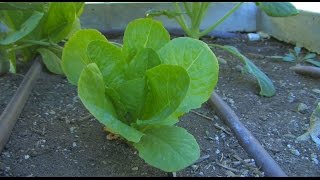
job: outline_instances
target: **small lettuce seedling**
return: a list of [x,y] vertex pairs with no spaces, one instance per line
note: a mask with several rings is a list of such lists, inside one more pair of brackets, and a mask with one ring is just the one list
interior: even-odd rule
[[1,33],[0,40],[0,48],[6,50],[2,52],[7,59],[0,59],[0,62],[10,60],[10,71],[15,74],[16,70],[16,60],[20,59],[23,61],[29,61],[36,55],[39,53],[42,57],[42,61],[50,72],[57,74],[61,74],[63,73],[60,66],[62,50],[60,43],[69,38],[73,33],[81,28],[79,18],[83,11],[84,6],[84,2],[32,2],[34,3],[26,2],[13,2],[9,3],[0,3],[0,22],[5,31]]
[[314,65],[318,67],[320,67],[320,61],[315,59],[316,58],[316,54],[314,53],[310,53],[310,52],[303,56],[301,53],[301,47],[297,47],[297,46],[292,50],[293,49],[289,49],[289,53],[285,54],[285,56],[269,56],[267,57],[279,59],[286,62],[295,62],[300,63],[305,61],[306,62]]
[[[222,17],[217,21],[210,26],[204,29],[205,30],[200,30],[200,26],[211,4],[210,2],[183,2],[183,10],[177,2],[172,5],[174,5],[173,10],[155,10],[153,9],[146,12],[146,16],[151,18],[163,15],[167,17],[176,21],[187,35],[188,36],[193,38],[198,39],[206,35],[212,31],[222,23],[229,17],[237,10],[239,9],[243,2],[239,2]],[[217,48],[221,48],[226,51],[239,58],[245,66],[244,72],[251,74],[255,78],[256,78],[260,86],[260,95],[270,97],[275,94],[275,88],[271,80],[249,59],[240,53],[236,48],[229,45],[227,46],[223,46],[216,44],[209,44],[210,47]],[[291,3],[287,2],[255,2],[256,7],[257,6],[269,16],[274,17],[285,17],[297,15],[299,12]]]
[[85,107],[111,132],[120,136],[125,139],[139,151],[139,156],[151,165],[164,171],[171,172],[179,171],[195,162],[200,157],[200,149],[194,137],[183,128],[175,126],[180,116],[194,108],[199,108],[209,97],[217,83],[218,77],[218,63],[216,57],[207,45],[202,41],[186,37],[182,37],[171,40],[169,34],[160,22],[148,18],[135,20],[129,23],[124,34],[122,47],[115,45],[107,40],[99,31],[92,29],[81,30],[75,33],[65,45],[62,56],[62,68],[71,84],[78,85],[78,94]]

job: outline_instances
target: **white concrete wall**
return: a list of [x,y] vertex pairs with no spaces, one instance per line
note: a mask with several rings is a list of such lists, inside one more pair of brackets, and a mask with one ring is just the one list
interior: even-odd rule
[[[146,2],[144,3],[94,3],[86,4],[84,12],[81,17],[81,21],[83,28],[93,28],[98,29],[101,31],[105,31],[113,29],[125,29],[126,25],[131,21],[135,19],[144,17],[146,11],[150,9],[170,9],[173,7],[171,2],[151,3]],[[257,9],[254,3],[244,3],[239,9],[224,22],[214,30],[221,31],[226,31],[233,32],[237,31],[252,32],[256,30],[256,20]],[[209,27],[207,26],[211,25],[219,19],[233,7],[237,3],[231,2],[220,2],[216,3],[211,3],[211,5],[201,27],[202,28]],[[155,19],[161,20],[166,28],[179,28],[179,25],[173,20],[163,16]]]
[[264,12],[260,12],[257,17],[257,29],[263,31],[280,40],[299,46],[304,47],[310,51],[320,53],[320,13],[311,12],[307,11],[300,10],[300,14],[296,16],[291,17],[279,18],[275,18],[267,16]]

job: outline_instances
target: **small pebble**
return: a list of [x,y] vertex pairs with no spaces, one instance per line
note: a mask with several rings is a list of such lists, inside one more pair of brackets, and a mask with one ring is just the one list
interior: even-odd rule
[[306,104],[303,103],[299,103],[298,108],[298,112],[299,112],[303,114],[305,114],[309,108]]
[[296,149],[291,149],[290,152],[295,155],[298,156],[300,156],[300,152]]
[[235,103],[233,99],[229,98],[228,97],[228,101],[230,104],[234,104]]
[[75,103],[79,101],[79,97],[77,96],[76,95],[73,99],[73,103],[74,101]]
[[317,155],[313,153],[311,155],[311,160],[316,164],[320,163],[319,162],[318,158],[317,160]]
[[9,158],[11,157],[9,153],[10,152],[5,152],[2,154]]
[[25,154],[24,159],[26,159],[26,160],[30,158],[30,155],[26,155]]
[[217,154],[221,153],[220,152],[220,150],[218,149],[214,152]]
[[196,171],[198,169],[199,165],[193,165],[191,166],[194,171]]
[[288,95],[288,102],[290,103],[294,102],[295,98],[295,95],[294,97],[293,93],[290,92]]
[[258,117],[262,120],[265,121],[269,118],[267,116]]
[[70,131],[73,135],[75,129],[77,128],[73,127],[70,127]]
[[75,147],[77,146],[76,142],[73,142],[72,146]]
[[138,169],[138,167],[133,167],[132,169],[133,171],[137,171]]
[[317,155],[314,153],[312,153],[311,156],[311,158],[317,158]]
[[199,172],[199,174],[200,176],[204,176],[204,173],[203,172]]
[[241,65],[237,65],[235,68],[238,72],[242,72],[243,68]]
[[227,61],[224,59],[220,57],[218,57],[218,60],[219,64],[227,64]]
[[313,162],[317,165],[318,165],[319,161],[315,158],[311,158]]

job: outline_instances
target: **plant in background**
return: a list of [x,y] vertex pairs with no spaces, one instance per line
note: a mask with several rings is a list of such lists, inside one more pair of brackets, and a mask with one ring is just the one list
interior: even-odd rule
[[314,53],[310,53],[310,52],[303,56],[301,53],[301,47],[294,47],[294,49],[289,49],[289,53],[285,54],[285,56],[267,56],[267,57],[279,59],[286,62],[294,62],[298,63],[305,62],[309,63],[318,67],[320,67],[320,61],[316,59],[316,54]]
[[217,83],[218,77],[218,63],[215,56],[208,46],[202,41],[186,37],[182,37],[171,40],[169,34],[160,22],[148,18],[135,20],[129,23],[125,31],[123,39],[123,46],[115,45],[107,40],[99,31],[93,29],[81,30],[75,33],[65,45],[62,56],[62,68],[71,84],[78,85],[78,94],[83,104],[111,133],[119,135],[140,152],[139,156],[144,159],[147,163],[164,171],[173,172],[180,170],[194,163],[200,157],[200,149],[194,137],[183,128],[175,126],[180,116],[194,108],[199,108],[209,97]]
[[7,59],[6,54],[4,49],[0,49],[0,77],[3,73],[4,74],[9,71],[10,65],[9,61]]
[[[65,3],[53,2],[32,2],[34,3],[26,2],[18,2],[16,3],[0,3],[0,20],[2,27],[6,31],[1,33],[0,42],[1,53],[5,55],[0,57],[0,63],[9,60],[10,62],[10,71],[14,73],[16,72],[16,60],[20,59],[25,62],[35,57],[37,53],[41,54],[43,63],[45,64],[48,70],[59,75],[63,73],[60,66],[62,48],[59,44],[70,37],[73,33],[81,28],[79,18],[83,11],[84,3],[82,2],[69,2]],[[7,59],[3,59],[4,56]]]
[[[239,8],[243,2],[238,3],[228,12],[220,19],[212,25],[201,31],[200,26],[205,16],[210,5],[210,2],[183,2],[184,11],[182,11],[180,6],[178,3],[174,3],[174,10],[149,10],[146,14],[147,17],[151,17],[159,16],[163,15],[174,19],[188,36],[193,38],[198,39],[212,31],[219,25],[223,22]],[[235,47],[229,46],[222,46],[215,44],[209,44],[210,47],[221,48],[240,58],[241,62],[245,65],[244,72],[248,72],[256,78],[261,88],[260,95],[269,97],[275,95],[275,89],[273,84],[271,80],[250,60],[239,52]],[[286,2],[256,2],[255,4],[263,11],[268,15],[274,17],[283,17],[292,16],[298,14],[298,10],[290,3]],[[185,21],[187,17],[189,21]]]

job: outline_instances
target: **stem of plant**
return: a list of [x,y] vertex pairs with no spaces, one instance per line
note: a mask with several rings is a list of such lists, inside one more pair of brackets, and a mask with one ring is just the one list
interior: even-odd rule
[[35,40],[23,40],[23,42],[31,43],[33,44],[45,46],[50,46],[55,48],[59,50],[62,50],[63,48],[57,44],[56,43],[44,42],[43,42],[44,40],[37,41]]
[[30,43],[38,45],[46,46],[50,46],[51,44],[47,42],[43,42],[43,40],[38,41],[36,40],[22,40],[22,42]]
[[[188,28],[187,29],[187,25],[183,15],[181,14],[180,16],[176,16],[174,19],[177,21],[180,26],[186,33],[187,34],[191,33],[190,32]],[[175,3],[175,8],[178,13],[182,13],[182,12],[178,4],[179,3]]]
[[209,47],[216,47],[224,50],[227,51],[233,55],[239,58],[242,63],[245,64],[245,60],[244,62],[243,57],[229,49],[228,48],[218,44],[208,44]]
[[191,8],[187,2],[183,2],[183,4],[188,16],[192,16]]
[[236,5],[226,14],[213,25],[209,27],[203,31],[199,34],[199,38],[207,34],[217,27],[219,25],[227,18],[232,14],[241,6],[243,2],[241,2]]
[[14,51],[20,49],[21,49],[32,46],[33,45],[35,44],[25,44],[20,46],[19,46],[7,49],[9,51]]
[[209,2],[203,2],[199,5],[201,6],[197,9],[195,10],[197,11],[193,13],[198,15],[195,17],[197,18],[193,19],[193,20],[191,29],[193,38],[199,39],[201,37],[200,30],[200,26],[202,21],[204,17],[207,12],[208,8],[210,4]]

